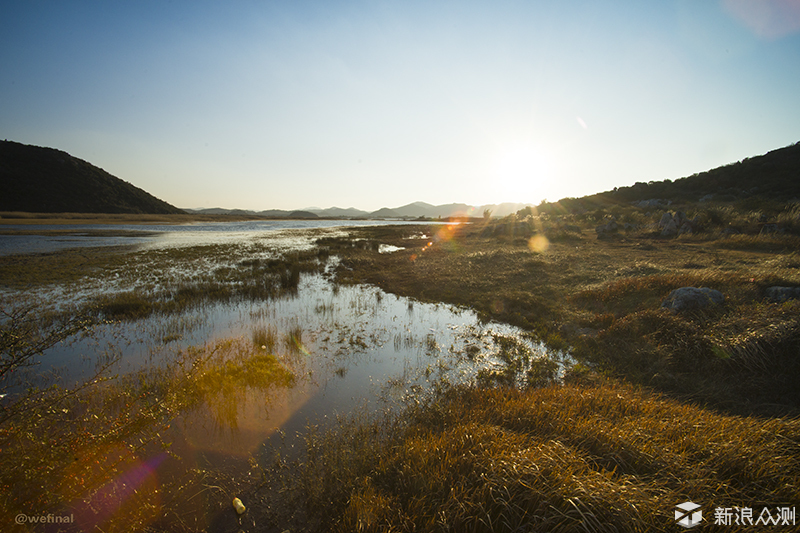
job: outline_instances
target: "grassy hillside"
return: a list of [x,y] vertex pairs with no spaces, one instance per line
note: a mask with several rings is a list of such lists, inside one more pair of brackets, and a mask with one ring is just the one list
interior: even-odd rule
[[110,213],[165,214],[183,213],[183,211],[116,177],[99,168],[59,150],[33,146],[3,140],[0,144],[0,211],[18,211],[42,213],[72,212],[77,213]]
[[771,151],[766,154],[750,158],[676,180],[638,182],[633,185],[579,198],[566,198],[554,203],[544,203],[539,206],[539,212],[568,212],[575,213],[612,205],[625,205],[638,204],[645,208],[659,207],[658,199],[662,201],[660,205],[676,204],[681,205],[700,203],[732,204],[737,207],[751,209],[768,202],[788,202],[800,198],[800,142],[789,146]]

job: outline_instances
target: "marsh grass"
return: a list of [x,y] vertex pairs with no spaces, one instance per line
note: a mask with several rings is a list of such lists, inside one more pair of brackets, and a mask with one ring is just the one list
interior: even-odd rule
[[302,461],[280,470],[283,485],[290,488],[294,504],[304,509],[305,518],[295,511],[293,530],[370,531],[622,531],[671,531],[674,526],[673,507],[686,500],[702,503],[704,510],[743,504],[754,507],[792,504],[800,499],[800,425],[797,420],[778,418],[768,420],[724,415],[619,383],[607,381],[592,386],[564,385],[534,389],[447,387],[429,402],[409,408],[402,418],[339,425],[334,431],[309,433],[306,439],[307,454]]
[[248,300],[260,301],[296,292],[303,272],[322,272],[328,253],[318,249],[277,254],[266,245],[241,246],[216,244],[181,248],[140,251],[130,248],[68,250],[54,254],[0,256],[0,287],[13,291],[23,290],[29,293],[45,293],[57,287],[62,299],[75,295],[76,302],[107,320],[136,320],[154,314],[177,314],[208,303]]
[[288,353],[295,355],[298,355],[302,353],[307,353],[302,341],[303,331],[301,325],[295,325],[284,335],[284,345]]
[[477,386],[484,387],[500,386],[521,388],[538,387],[549,385],[558,381],[560,370],[559,362],[554,357],[539,353],[534,353],[529,344],[521,337],[509,335],[492,334],[493,344],[498,347],[496,357],[500,364],[490,366],[480,369],[476,377]]
[[753,235],[744,234],[740,235],[731,235],[715,241],[714,246],[721,249],[768,252],[772,253],[791,252],[800,249],[800,237],[793,235]]
[[277,331],[273,326],[269,325],[267,326],[261,326],[253,329],[252,334],[252,340],[255,347],[263,350],[267,353],[275,353],[275,349],[277,345]]
[[[338,274],[340,283],[373,282],[384,290],[426,301],[441,301],[473,308],[482,318],[509,323],[530,331],[554,350],[566,350],[586,367],[657,389],[742,412],[763,408],[767,412],[794,412],[800,408],[800,396],[790,377],[798,368],[791,350],[797,350],[798,309],[791,304],[786,307],[764,301],[767,286],[800,286],[794,235],[744,236],[740,241],[769,242],[769,246],[724,248],[729,239],[705,234],[666,240],[635,232],[617,239],[599,240],[592,234],[567,242],[552,242],[546,252],[532,251],[525,242],[488,235],[487,228],[463,226],[449,232],[447,246],[436,243],[423,250],[415,239],[403,239],[392,242],[407,249],[386,255],[355,249],[343,253]],[[673,314],[661,309],[661,303],[672,290],[684,286],[708,287],[722,291],[726,298],[725,305],[692,313]],[[538,222],[522,221],[540,232],[560,223],[545,216]],[[485,377],[489,382],[508,381],[514,373],[506,368]],[[437,228],[418,228],[417,232],[435,233]],[[370,239],[368,227],[358,231]]]
[[190,348],[185,357],[191,362],[192,370],[196,377],[191,385],[192,394],[198,395],[211,411],[220,427],[236,429],[238,425],[239,405],[243,403],[251,391],[258,391],[266,404],[269,400],[269,391],[274,388],[289,388],[295,385],[295,375],[269,351],[259,347],[254,347],[240,339],[224,339],[210,347]]

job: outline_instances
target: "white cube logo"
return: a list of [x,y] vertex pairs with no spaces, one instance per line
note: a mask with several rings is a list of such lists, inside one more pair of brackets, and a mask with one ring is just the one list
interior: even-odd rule
[[702,512],[700,509],[701,506],[692,502],[686,502],[681,504],[676,505],[675,515],[675,519],[678,525],[687,528],[693,527],[699,524],[702,520]]

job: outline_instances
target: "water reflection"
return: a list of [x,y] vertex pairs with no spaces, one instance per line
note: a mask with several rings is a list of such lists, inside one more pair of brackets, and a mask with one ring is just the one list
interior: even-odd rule
[[473,381],[480,370],[502,362],[510,348],[502,343],[508,335],[517,339],[533,357],[546,355],[541,345],[510,326],[499,324],[482,324],[472,311],[441,304],[428,304],[388,294],[374,287],[333,285],[325,275],[303,275],[296,295],[258,303],[248,302],[206,305],[179,315],[154,316],[134,322],[109,324],[84,337],[51,349],[45,359],[52,367],[60,367],[66,384],[87,377],[102,354],[113,352],[121,359],[121,370],[128,372],[147,367],[164,366],[175,360],[176,353],[226,353],[226,364],[250,368],[249,373],[227,366],[210,373],[200,385],[209,393],[214,382],[218,383],[220,394],[239,394],[239,402],[220,402],[212,419],[231,428],[253,423],[240,413],[234,420],[232,411],[222,416],[221,405],[247,406],[251,400],[249,391],[260,384],[249,380],[266,379],[268,360],[257,357],[274,357],[297,376],[292,395],[302,397],[303,416],[312,418],[344,412],[363,401],[373,401],[382,395],[381,388],[391,379],[402,377],[410,383],[425,383],[435,369],[446,368],[446,378],[452,381]]
[[[548,357],[541,345],[515,328],[506,325],[481,323],[472,311],[441,304],[430,304],[388,294],[372,286],[337,286],[324,274],[303,274],[295,294],[269,301],[208,304],[174,316],[155,315],[133,322],[106,324],[87,335],[47,351],[43,363],[60,368],[66,384],[88,378],[98,362],[118,357],[120,372],[132,374],[140,370],[177,369],[170,401],[182,410],[162,437],[169,445],[170,457],[158,463],[156,471],[162,486],[179,486],[177,508],[191,509],[196,521],[210,508],[197,503],[213,496],[185,480],[189,473],[209,470],[244,479],[252,472],[251,458],[261,456],[270,437],[279,433],[291,440],[310,424],[318,427],[359,409],[378,411],[403,403],[409,395],[422,394],[436,381],[471,382],[481,379],[490,380],[516,355],[524,355],[527,366],[518,368],[524,374],[533,362]],[[148,465],[164,451],[154,446],[139,458]]]

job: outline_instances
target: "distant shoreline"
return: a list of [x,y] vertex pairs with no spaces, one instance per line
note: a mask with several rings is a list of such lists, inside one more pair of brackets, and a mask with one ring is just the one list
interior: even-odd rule
[[[392,218],[358,218],[322,217],[309,218],[295,217],[274,217],[259,215],[237,214],[200,214],[196,213],[178,214],[119,214],[97,213],[41,213],[19,212],[0,212],[0,225],[34,225],[38,224],[59,225],[100,224],[106,225],[121,224],[161,225],[166,224],[183,224],[195,222],[229,222],[262,220],[266,221],[283,220],[342,220],[363,221],[374,220],[379,221],[396,220]],[[466,221],[481,220],[465,217],[449,217],[440,219],[422,218],[399,218],[397,222],[414,222],[427,223],[431,222]]]
[[195,213],[179,214],[119,214],[97,213],[41,213],[19,212],[0,212],[0,225],[53,224],[155,224],[183,224],[193,222],[227,222],[257,220],[344,220],[336,217],[301,218],[297,217],[271,217],[258,215],[236,214],[199,214]]

